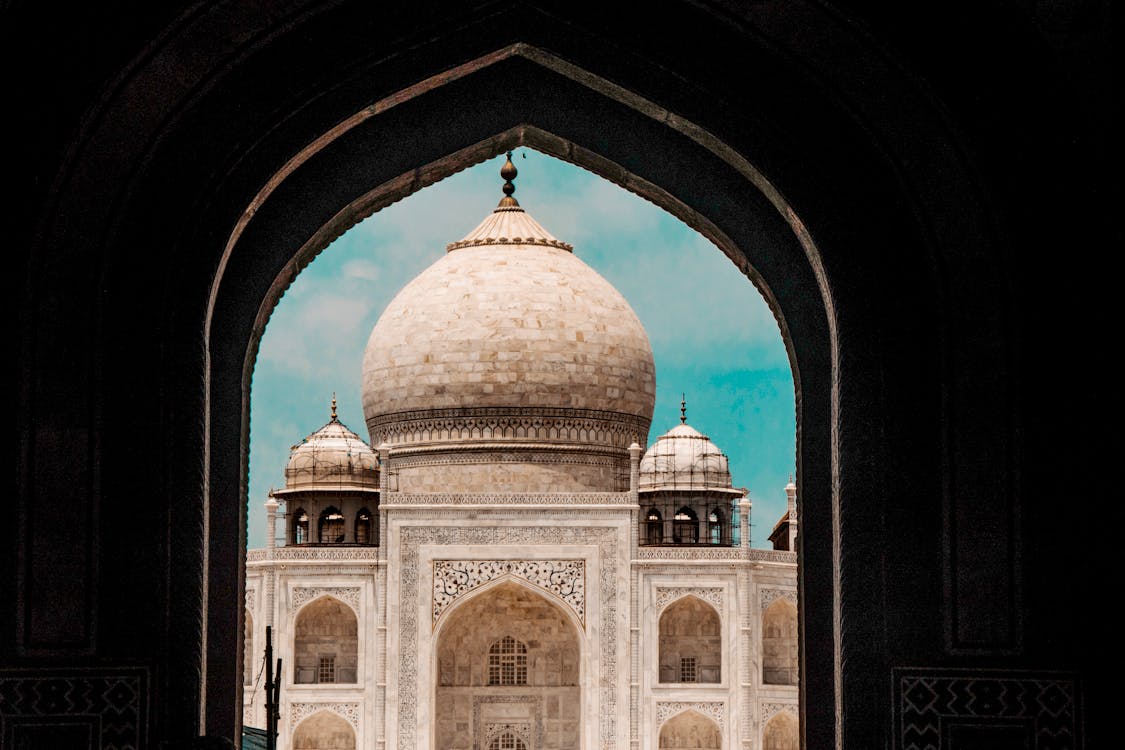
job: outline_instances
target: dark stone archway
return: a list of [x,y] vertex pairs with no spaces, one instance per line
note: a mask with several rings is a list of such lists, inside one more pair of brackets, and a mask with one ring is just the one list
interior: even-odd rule
[[[989,733],[1056,731],[1039,714],[1074,732],[1101,726],[1101,699],[1080,689],[1101,675],[1102,631],[1083,631],[1052,598],[1061,586],[1091,601],[1121,512],[1103,466],[1119,453],[1120,400],[1103,382],[1112,280],[1073,260],[1073,254],[1120,243],[1106,222],[1098,80],[1080,61],[1105,55],[1104,3],[1062,3],[1052,17],[984,3],[971,25],[939,4],[914,8],[926,23],[850,3],[674,4],[646,13],[646,33],[638,34],[638,5],[536,2],[402,4],[384,9],[358,2],[256,3],[216,0],[183,7],[101,8],[81,17],[51,3],[13,4],[0,27],[7,70],[35,69],[14,82],[13,185],[19,295],[17,544],[5,551],[0,676],[7,690],[120,681],[123,710],[140,746],[237,729],[238,649],[245,505],[246,365],[267,300],[295,257],[310,256],[371,190],[396,182],[403,193],[534,133],[577,161],[692,217],[729,252],[742,253],[769,293],[785,327],[799,384],[804,738],[807,747],[895,747],[906,733],[961,718]],[[1064,705],[1027,703],[999,730],[958,711],[965,701],[916,707],[909,696],[938,683],[989,694],[1049,683]],[[71,741],[75,724],[29,725],[15,707],[0,711],[4,742]],[[1056,505],[1082,476],[1085,513],[1101,522],[1075,531],[1084,543],[1059,544]],[[512,54],[451,79],[448,72],[520,43],[567,63],[566,70]],[[1069,358],[1036,356],[1043,343],[1064,341],[1083,364],[1083,388],[1060,389]],[[402,96],[347,132],[336,130],[363,108]],[[315,145],[311,157],[288,172],[285,165]]]

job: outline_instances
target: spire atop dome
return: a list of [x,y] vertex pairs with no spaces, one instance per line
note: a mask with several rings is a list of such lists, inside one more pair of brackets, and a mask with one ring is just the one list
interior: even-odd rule
[[681,404],[681,424],[686,424],[686,393],[682,393]]
[[330,422],[338,422],[337,409],[337,401],[335,392],[333,392],[331,402],[331,407]]
[[513,152],[509,151],[501,175],[505,180],[503,188],[505,195],[495,209],[472,231],[462,239],[447,245],[447,252],[467,247],[486,246],[548,246],[572,252],[573,246],[554,237],[523,209],[512,195],[516,189],[512,181],[518,173],[510,158]]
[[502,189],[505,195],[500,201],[498,205],[498,209],[513,208],[519,208],[519,203],[513,196],[515,189],[513,181],[519,172],[511,161],[512,151],[507,151],[507,160],[501,170],[501,176],[505,181]]

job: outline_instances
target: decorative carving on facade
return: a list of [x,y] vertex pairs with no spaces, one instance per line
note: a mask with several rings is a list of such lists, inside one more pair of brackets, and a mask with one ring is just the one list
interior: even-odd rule
[[611,493],[460,493],[400,493],[394,492],[381,499],[381,506],[422,506],[426,507],[452,505],[456,506],[463,505],[548,505],[561,506],[582,505],[605,505],[634,506],[635,502],[629,492]]
[[532,731],[530,723],[525,722],[507,723],[499,723],[489,722],[484,725],[484,733],[482,747],[487,747],[495,737],[504,733],[511,733],[523,740],[528,744],[532,744]]
[[1021,732],[1020,746],[1035,748],[1074,748],[1082,746],[1081,727],[1078,717],[1076,678],[1066,674],[1031,674],[1019,672],[894,668],[894,745],[896,749],[937,750],[951,746],[950,727],[976,725],[983,729],[1001,727],[1010,732]]
[[247,588],[245,594],[245,607],[252,612],[255,610],[256,600],[256,589],[252,588]]
[[487,583],[507,576],[511,576],[528,582],[559,598],[575,612],[581,622],[585,625],[585,563],[581,560],[434,560],[433,565],[433,599],[432,624],[436,624],[441,615],[458,597]]
[[[0,670],[0,726],[9,731],[19,717],[66,717],[66,724],[85,725],[91,745],[99,750],[132,750],[141,746],[145,740],[142,732],[148,725],[148,691],[149,677],[147,669],[138,667],[124,667],[101,670],[64,669]],[[0,735],[0,742],[7,742],[11,736]]]
[[648,420],[638,416],[616,412],[568,408],[511,406],[507,407],[471,407],[425,410],[387,414],[368,421],[368,428],[374,444],[386,442],[401,448],[405,444],[463,440],[535,440],[606,444],[625,449],[640,435],[647,435],[650,425]]
[[292,614],[305,604],[321,596],[330,596],[346,603],[359,615],[360,607],[360,587],[293,587],[289,605],[289,613]]
[[724,589],[720,587],[691,587],[661,586],[656,589],[656,606],[658,610],[662,610],[673,601],[687,595],[695,596],[712,605],[722,613],[724,598]]
[[743,560],[743,551],[736,547],[694,547],[682,548],[660,547],[642,547],[637,550],[637,560],[684,560],[688,559],[723,560]]
[[437,466],[506,463],[521,463],[614,466],[621,458],[622,450],[605,448],[594,450],[586,446],[541,444],[516,446],[490,443],[484,444],[475,443],[471,445],[452,444],[446,453],[429,450],[410,453],[402,450],[391,459],[391,468],[398,469]]
[[760,599],[760,609],[763,611],[769,607],[775,600],[782,599],[789,602],[797,607],[797,591],[790,589],[766,588],[762,588],[759,593]]
[[798,704],[795,702],[763,702],[761,705],[761,713],[760,717],[763,724],[780,712],[784,711],[794,715],[795,717],[799,715],[798,710]]
[[361,711],[361,703],[357,702],[295,702],[290,704],[289,711],[289,722],[290,734],[294,731],[300,722],[319,711],[326,710],[337,714],[346,720],[358,734]]
[[[359,546],[327,547],[278,547],[273,550],[273,561],[317,560],[337,560],[348,561],[369,560],[374,561],[379,558],[379,547]],[[257,549],[247,552],[247,562],[264,562],[270,560],[269,549]]]
[[656,708],[657,727],[661,726],[670,718],[686,710],[693,710],[713,720],[722,728],[725,712],[725,701],[657,701]]
[[[473,699],[472,714],[472,726],[480,728],[477,747],[486,748],[491,739],[504,731],[504,727],[523,727],[523,733],[518,735],[533,748],[543,747],[543,735],[544,731],[539,697],[534,695],[475,695]],[[530,704],[530,715],[536,717],[534,728],[527,722],[493,723],[482,724],[482,704],[522,704]]]
[[[416,706],[411,691],[418,683],[417,617],[420,573],[418,561],[420,545],[522,545],[597,544],[602,562],[595,591],[599,599],[601,616],[605,626],[600,629],[599,644],[590,646],[599,649],[603,685],[615,686],[617,681],[618,643],[617,638],[617,587],[616,566],[611,562],[617,559],[617,532],[614,528],[501,526],[497,527],[403,526],[400,535],[399,631],[398,635],[400,688],[398,710],[398,750],[414,750],[418,746]],[[611,746],[616,739],[618,715],[616,687],[604,687],[599,690],[600,704],[598,720],[600,743]]]

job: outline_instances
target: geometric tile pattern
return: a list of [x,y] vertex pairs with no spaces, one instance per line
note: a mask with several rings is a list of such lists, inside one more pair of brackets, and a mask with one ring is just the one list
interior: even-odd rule
[[894,672],[895,746],[901,750],[944,750],[952,746],[1033,748],[1037,750],[1074,750],[1081,747],[1081,708],[1077,679],[1068,673],[1031,673],[1011,671],[896,668]]
[[78,668],[50,670],[46,669],[25,670],[13,669],[0,670],[0,747],[11,747],[27,742],[33,747],[44,746],[40,740],[54,744],[60,735],[50,733],[65,731],[81,731],[88,739],[90,746],[105,750],[136,750],[145,744],[143,733],[147,725],[148,671],[140,666],[86,670]]

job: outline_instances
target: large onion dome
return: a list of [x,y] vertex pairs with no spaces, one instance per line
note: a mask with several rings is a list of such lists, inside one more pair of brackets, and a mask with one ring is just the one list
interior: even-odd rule
[[651,346],[639,319],[619,292],[523,210],[511,195],[515,169],[509,160],[504,169],[506,198],[470,234],[447,247],[447,254],[409,283],[389,304],[372,331],[363,360],[363,405],[372,445],[391,445],[390,463],[399,491],[608,491],[628,488],[628,445],[646,439],[654,403],[655,379]]

